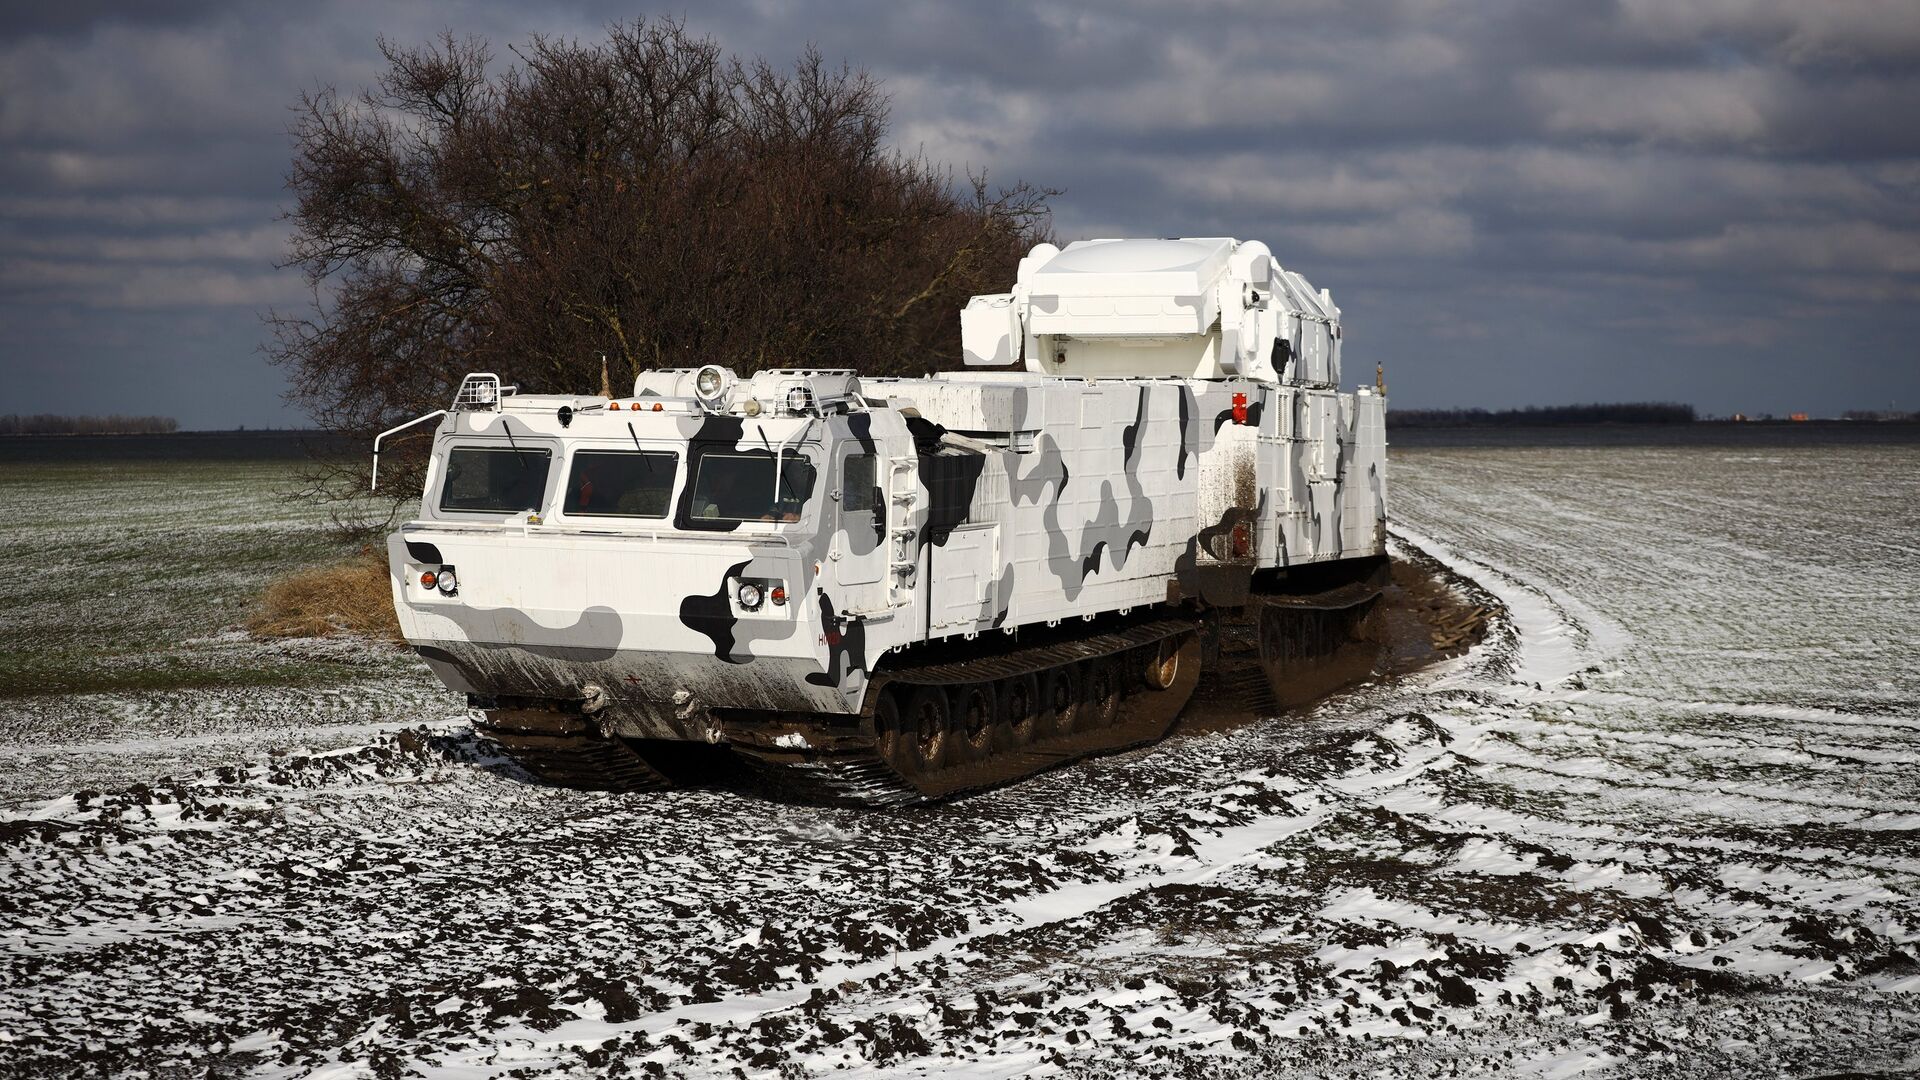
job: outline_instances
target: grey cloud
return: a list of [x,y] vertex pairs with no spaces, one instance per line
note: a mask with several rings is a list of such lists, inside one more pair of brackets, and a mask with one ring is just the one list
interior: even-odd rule
[[12,220],[30,220],[43,224],[58,223],[129,228],[164,226],[193,226],[228,221],[268,221],[276,213],[276,201],[217,196],[167,195],[41,195],[33,196],[0,196],[0,215]]
[[163,262],[242,261],[257,265],[274,261],[284,254],[285,230],[275,225],[262,225],[253,227],[214,229],[196,232],[165,232],[149,236],[120,234],[80,237],[70,234],[34,238],[0,239],[0,254],[11,256],[63,257],[105,262],[138,261]]
[[1768,114],[1776,108],[1772,100],[1781,93],[1778,74],[1757,69],[1655,72],[1615,69],[1531,72],[1521,85],[1536,104],[1546,131],[1553,134],[1592,135],[1688,144],[1747,143],[1762,139],[1768,132]]
[[105,25],[172,26],[192,24],[214,13],[240,6],[232,0],[149,0],[131,5],[113,0],[66,0],[60,3],[31,3],[0,6],[0,40],[32,37],[67,38],[85,34]]
[[[1872,0],[1624,0],[1596,4],[1403,0],[1100,4],[792,3],[726,0],[688,13],[731,50],[787,62],[806,41],[878,74],[891,94],[896,142],[940,160],[1065,189],[1055,220],[1064,236],[1222,234],[1267,239],[1283,262],[1334,289],[1347,314],[1350,357],[1386,360],[1400,404],[1504,404],[1594,398],[1679,397],[1713,410],[1828,410],[1920,396],[1911,350],[1920,290],[1920,7]],[[78,353],[130,372],[162,352],[170,369],[238,371],[261,333],[248,308],[299,301],[298,278],[272,270],[290,108],[301,90],[327,83],[354,90],[378,74],[375,34],[419,42],[444,27],[507,45],[537,31],[584,38],[634,10],[607,2],[535,9],[479,0],[451,8],[215,3],[10,9],[0,17],[0,329],[22,367],[55,372],[51,352]],[[190,425],[280,418],[266,371],[242,413],[181,415]],[[16,382],[43,397],[0,403],[0,411],[60,407],[51,377]]]
[[0,275],[0,286],[19,300],[100,309],[141,308],[177,308],[193,310],[239,306],[247,308],[300,302],[306,294],[298,277],[193,265],[132,265],[12,256],[9,252]]
[[1621,0],[1623,21],[1651,37],[1684,45],[1707,36],[1733,38],[1796,66],[1853,66],[1882,62],[1909,68],[1920,47],[1920,22],[1911,5],[1895,0],[1828,0],[1812,4],[1789,0]]

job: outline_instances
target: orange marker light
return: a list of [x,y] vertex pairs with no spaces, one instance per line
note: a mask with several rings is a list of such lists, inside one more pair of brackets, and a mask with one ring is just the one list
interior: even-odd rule
[[660,402],[655,402],[652,407],[652,411],[657,412],[663,411],[663,406]]
[[423,587],[431,588],[434,587],[437,581],[437,573],[430,571],[421,573],[420,581]]
[[771,590],[770,597],[771,601],[776,605],[782,605],[786,602],[787,598],[786,590],[782,587],[776,587]]

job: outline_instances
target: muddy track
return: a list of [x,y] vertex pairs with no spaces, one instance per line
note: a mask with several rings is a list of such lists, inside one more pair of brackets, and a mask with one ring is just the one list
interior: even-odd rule
[[[1013,735],[1013,724],[1001,719],[986,734],[998,744],[972,760],[960,758],[936,770],[921,772],[902,765],[903,752],[890,759],[878,744],[868,752],[822,756],[746,747],[735,750],[770,790],[785,798],[824,805],[898,805],[953,797],[1020,781],[1076,760],[1150,744],[1165,736],[1200,679],[1198,635],[1191,623],[1149,624],[1104,640],[1074,642],[1001,659],[995,665],[1003,680],[1027,674],[1047,675],[1065,664],[1142,662],[1142,654],[1166,642],[1182,660],[1177,677],[1164,687],[1152,688],[1133,683],[1116,688],[1119,699],[1110,718],[1076,724],[1045,713],[1030,718],[1032,730],[1023,737]],[[981,678],[980,665],[964,663],[894,672],[890,681],[898,688],[964,688]],[[904,740],[913,734],[896,726],[893,737]],[[886,723],[900,725],[898,716]]]

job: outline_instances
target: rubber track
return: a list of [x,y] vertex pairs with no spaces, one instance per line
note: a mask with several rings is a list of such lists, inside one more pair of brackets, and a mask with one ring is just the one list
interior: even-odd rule
[[[1106,752],[1158,739],[1192,690],[1155,693],[1153,698],[1178,698],[1156,732],[1128,734],[1141,727],[1126,711],[1138,708],[1131,696],[1123,702],[1122,720],[1105,731],[1080,733],[984,761],[948,769],[930,781],[933,790],[905,779],[873,752],[827,757],[784,754],[736,746],[736,754],[768,793],[798,801],[844,805],[893,805],[921,801],[1007,782],[1091,753]],[[502,745],[527,771],[546,783],[589,790],[650,791],[672,787],[671,779],[651,766],[627,743],[606,737],[588,719],[577,714],[542,710],[493,710],[477,729]],[[900,669],[875,677],[875,693],[885,681],[939,685],[992,680],[1121,652],[1196,628],[1192,620],[1163,620],[1095,637],[1023,649],[1002,655]]]
[[1358,581],[1316,593],[1300,594],[1283,594],[1279,593],[1257,594],[1254,599],[1255,605],[1302,610],[1335,611],[1349,609],[1368,602],[1379,596],[1382,588],[1374,582]]
[[871,807],[897,806],[927,801],[927,797],[875,754],[850,754],[808,759],[772,755],[737,746],[734,753],[753,777],[755,789],[784,801],[816,805]]
[[1197,629],[1198,623],[1191,619],[1167,619],[1109,633],[1047,645],[1030,647],[995,656],[978,657],[938,664],[913,666],[876,673],[874,683],[891,682],[947,685],[991,680],[1032,672],[1124,651]]
[[[1009,783],[1074,760],[1152,743],[1163,737],[1192,694],[1199,677],[1198,637],[1189,640],[1180,680],[1166,691],[1133,690],[1122,699],[1120,717],[1107,728],[1075,733],[915,779],[903,776],[873,750],[820,756],[736,745],[735,753],[755,774],[763,789],[788,800],[827,805],[882,806],[925,802]],[[1169,620],[1091,638],[1019,651],[1003,656],[889,672],[892,682],[935,685],[989,680],[1117,653],[1196,629],[1192,621]]]
[[581,715],[556,712],[512,710],[487,712],[488,721],[475,724],[476,730],[499,743],[526,770],[545,783],[578,789],[629,792],[662,790],[672,786],[670,779],[650,766],[627,742],[607,737]]

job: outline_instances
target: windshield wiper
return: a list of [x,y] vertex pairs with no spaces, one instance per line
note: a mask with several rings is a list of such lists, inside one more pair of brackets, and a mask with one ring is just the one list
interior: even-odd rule
[[652,459],[656,454],[645,451],[638,439],[633,424],[629,421],[626,426],[647,471],[650,475],[653,471]]
[[501,416],[501,426],[518,461],[523,470],[528,467],[526,456],[518,447],[512,435],[509,422],[507,417]]
[[[805,425],[796,436],[784,441],[776,454],[775,462],[776,468],[774,491],[774,499],[778,501],[780,488],[786,487],[790,496],[798,497],[785,477],[784,460],[788,447],[796,443],[803,442],[813,426],[814,418],[809,417]],[[761,431],[763,443],[767,441],[765,428],[762,424]]]
[[[801,498],[800,492],[794,490],[793,479],[786,472],[784,468],[780,468],[778,474],[779,485],[785,489],[788,496],[793,499],[797,500]],[[798,456],[796,456],[796,466],[800,463]]]

